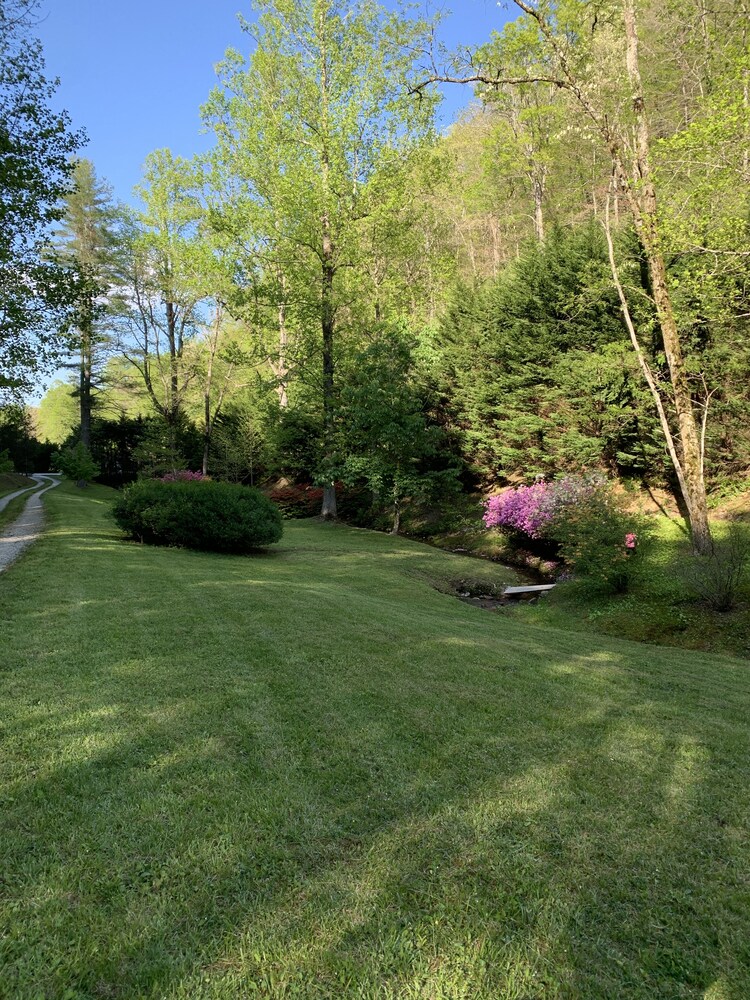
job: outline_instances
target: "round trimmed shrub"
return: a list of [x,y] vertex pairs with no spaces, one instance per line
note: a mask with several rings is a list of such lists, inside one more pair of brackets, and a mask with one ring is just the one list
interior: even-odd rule
[[125,488],[113,505],[113,515],[119,526],[130,536],[146,543],[236,554],[245,553],[279,541],[282,534],[282,521],[278,509],[258,490],[235,484],[210,481],[177,481],[141,480]]

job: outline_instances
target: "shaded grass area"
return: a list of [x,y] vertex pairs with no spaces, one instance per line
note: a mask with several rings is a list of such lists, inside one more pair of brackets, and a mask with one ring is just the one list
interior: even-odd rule
[[47,494],[49,535],[0,580],[0,776],[0,990],[10,997],[284,998],[699,998],[738,1000],[750,995],[749,680],[745,662],[539,628],[470,608],[430,585],[469,573],[468,561],[385,535],[308,522],[288,523],[283,545],[258,558],[225,557],[122,543],[107,516],[108,491],[95,487],[83,494],[66,485]]
[[35,481],[29,477],[15,473],[0,473],[0,499],[10,493],[22,489],[36,485]]
[[[644,642],[672,645],[694,650],[750,657],[750,571],[746,576],[745,585],[739,590],[737,605],[729,612],[712,611],[686,583],[684,569],[692,558],[686,535],[677,523],[660,517],[657,535],[627,594],[617,595],[593,595],[586,586],[575,582],[560,586],[539,604],[515,608],[512,612],[528,623],[617,636]],[[720,544],[729,531],[729,522],[716,521],[711,525],[715,540]],[[734,529],[750,536],[750,524],[736,524]]]

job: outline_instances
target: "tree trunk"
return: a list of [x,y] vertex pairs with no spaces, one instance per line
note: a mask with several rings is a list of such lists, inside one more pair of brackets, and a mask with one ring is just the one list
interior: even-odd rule
[[635,161],[637,188],[633,187],[619,162],[620,183],[625,186],[634,220],[646,258],[662,340],[669,370],[679,434],[686,505],[688,509],[694,550],[699,554],[709,554],[712,550],[699,434],[668,282],[667,270],[659,238],[656,191],[650,171],[650,135],[639,68],[637,27],[633,0],[626,0],[624,7],[627,69],[632,89],[636,144]]
[[[277,380],[277,392],[280,408],[285,410],[288,406],[288,368],[287,364],[288,334],[286,322],[286,301],[282,298],[278,310],[279,342],[279,358],[275,372]],[[282,275],[282,288],[284,295],[286,292],[285,281]]]
[[[325,463],[330,468],[334,465],[335,399],[334,368],[334,342],[335,324],[333,304],[333,284],[334,270],[332,266],[324,264],[322,272],[322,300],[323,386],[324,441]],[[326,519],[335,519],[337,515],[335,483],[325,485],[321,516]],[[330,247],[330,237],[324,238],[323,245]]]
[[401,513],[399,499],[395,498],[394,500],[392,529],[390,533],[395,536],[399,534]]
[[[319,30],[322,41],[321,50],[321,92],[323,144],[321,158],[321,174],[324,205],[321,220],[321,314],[324,438],[324,452],[328,476],[335,463],[334,449],[335,417],[334,348],[335,326],[334,283],[335,272],[334,249],[329,211],[330,187],[330,162],[327,141],[328,117],[328,66],[324,24],[324,13],[321,8]],[[334,481],[330,481],[325,484],[321,515],[324,519],[333,520],[337,518],[336,490]]]
[[80,441],[90,451],[91,445],[92,391],[92,333],[90,324],[86,323],[80,330],[81,345],[79,391],[80,425]]
[[322,518],[326,520],[335,520],[337,517],[337,510],[336,489],[334,483],[326,483],[323,488],[323,496],[321,514]]
[[545,188],[545,180],[543,175],[540,176],[537,168],[532,177],[532,184],[534,204],[534,231],[536,239],[542,244],[545,239],[544,213],[543,204]]
[[216,343],[214,341],[209,352],[205,384],[204,385],[204,426],[203,431],[204,445],[203,450],[202,473],[204,476],[208,475],[208,467],[210,447],[212,432],[211,401],[211,392],[213,376],[213,363]]
[[173,301],[166,301],[167,336],[169,351],[169,361],[170,373],[168,408],[175,417],[179,404],[179,366],[176,325],[176,313]]

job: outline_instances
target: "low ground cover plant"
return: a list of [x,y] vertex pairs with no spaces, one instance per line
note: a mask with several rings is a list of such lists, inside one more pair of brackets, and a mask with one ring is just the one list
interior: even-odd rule
[[183,480],[170,481],[156,480],[141,480],[125,488],[113,505],[113,514],[117,523],[129,536],[146,543],[229,553],[241,554],[279,541],[282,535],[282,521],[278,509],[258,490],[239,485],[205,480]]

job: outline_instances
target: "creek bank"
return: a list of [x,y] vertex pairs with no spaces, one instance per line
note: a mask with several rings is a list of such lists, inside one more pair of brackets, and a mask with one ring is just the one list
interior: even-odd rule
[[518,576],[522,583],[533,584],[555,583],[556,579],[556,571],[562,567],[560,563],[544,556],[510,546],[502,534],[492,529],[485,529],[481,531],[476,531],[428,536],[403,533],[403,537],[429,545],[454,554],[491,562],[510,569]]

